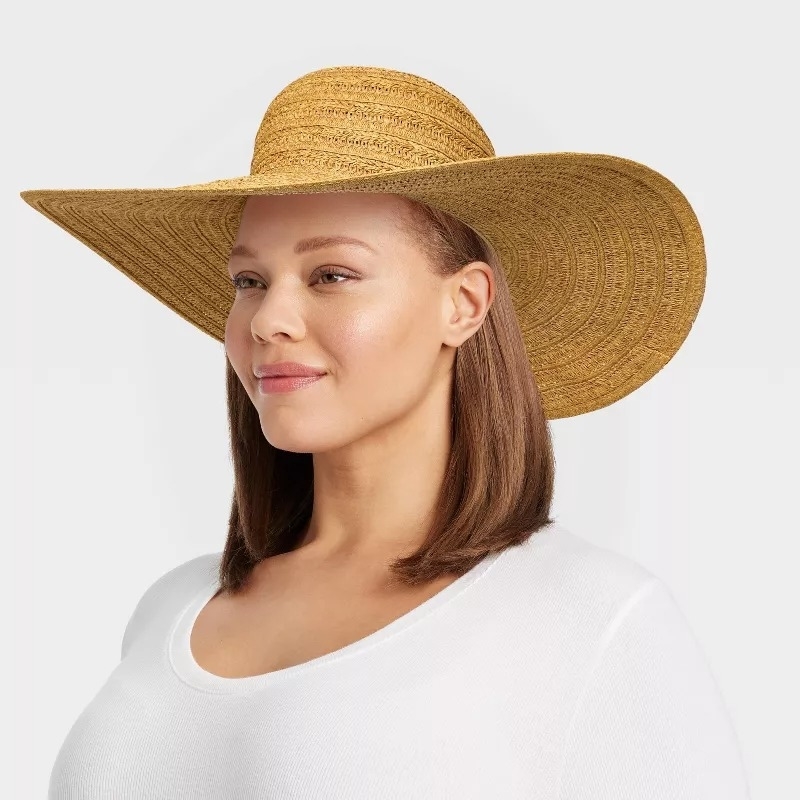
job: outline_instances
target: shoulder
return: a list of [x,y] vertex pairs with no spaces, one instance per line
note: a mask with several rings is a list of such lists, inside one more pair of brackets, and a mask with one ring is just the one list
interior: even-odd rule
[[607,629],[617,616],[660,581],[656,575],[637,561],[612,549],[601,546],[579,536],[557,521],[533,533],[523,544],[510,548],[505,568],[512,575],[511,579],[530,600],[539,604],[548,602],[571,616],[573,625],[586,627],[584,632],[591,639],[590,628],[594,628],[596,633]]
[[673,798],[747,800],[750,794],[738,738],[729,711],[704,650],[668,587],[656,577],[645,585],[621,609],[604,634],[590,662],[568,727],[560,778],[559,800],[599,800],[642,797],[643,787],[648,787],[646,797],[661,800]]
[[176,565],[149,582],[145,586],[128,620],[123,635],[121,653],[124,658],[133,639],[155,619],[168,615],[179,608],[202,587],[214,579],[218,572],[222,552],[212,552],[197,556]]
[[746,798],[748,790],[737,739],[727,707],[706,654],[667,583],[632,558],[589,542],[555,523],[532,535],[511,561],[526,594],[556,622],[549,626],[554,652],[560,653],[561,672],[569,672],[573,680],[558,797],[562,800],[599,800],[629,798]]

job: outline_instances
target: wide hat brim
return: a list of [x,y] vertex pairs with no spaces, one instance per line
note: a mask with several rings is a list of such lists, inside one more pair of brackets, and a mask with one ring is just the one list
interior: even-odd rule
[[611,155],[564,152],[484,158],[326,181],[298,179],[296,175],[269,172],[173,188],[121,189],[47,189],[22,191],[23,200],[91,249],[172,310],[218,341],[224,341],[225,323],[235,295],[226,269],[244,204],[249,195],[330,192],[385,192],[403,195],[448,212],[479,232],[498,254],[509,285],[531,365],[548,419],[574,416],[605,407],[636,390],[668,363],[686,338],[701,306],[705,285],[706,263],[702,232],[696,216],[685,196],[664,176],[641,163]]

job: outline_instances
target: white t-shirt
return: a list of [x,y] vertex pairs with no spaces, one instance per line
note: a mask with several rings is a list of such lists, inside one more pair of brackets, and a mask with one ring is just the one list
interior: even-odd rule
[[534,533],[525,543],[492,555],[418,607],[364,639],[305,663],[256,677],[224,678],[205,671],[192,659],[189,631],[204,604],[217,592],[216,572],[221,553],[200,555],[162,575],[141,597],[124,631],[121,661],[71,728],[58,754],[50,776],[48,800],[306,800],[446,800],[747,800],[749,793],[737,739],[725,704],[700,646],[666,585],[637,562],[587,542],[556,522]]

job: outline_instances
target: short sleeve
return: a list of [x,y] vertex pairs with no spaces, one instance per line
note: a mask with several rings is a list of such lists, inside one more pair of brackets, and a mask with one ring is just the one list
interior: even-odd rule
[[701,647],[668,588],[659,578],[652,577],[617,621],[591,667],[568,731],[557,800],[749,800],[749,791],[738,742],[730,716]]

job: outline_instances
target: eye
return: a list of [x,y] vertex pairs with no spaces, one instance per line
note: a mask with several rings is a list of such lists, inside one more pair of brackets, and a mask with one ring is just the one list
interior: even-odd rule
[[253,281],[260,282],[255,279],[242,275],[238,275],[231,278],[231,282],[233,286],[236,290],[244,290],[253,287],[243,286],[242,283],[244,281]]
[[[346,280],[351,278],[352,276],[340,269],[335,267],[329,267],[320,273],[320,277],[331,275],[340,277]],[[345,281],[334,281],[336,282],[323,283],[323,285],[334,285]]]
[[[329,275],[335,276],[345,280],[331,281],[327,282],[319,281],[322,285],[335,285],[351,279],[354,277],[339,268],[333,267],[329,267],[318,273],[320,278]],[[263,283],[257,279],[241,274],[230,279],[232,284],[235,289],[244,291],[256,287],[244,285],[243,281],[255,281],[255,283]]]

